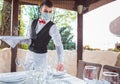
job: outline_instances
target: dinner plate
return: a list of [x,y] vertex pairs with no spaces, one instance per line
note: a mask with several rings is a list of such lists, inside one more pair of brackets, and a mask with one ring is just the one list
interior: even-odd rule
[[55,71],[53,72],[53,76],[61,76],[65,75],[66,71],[66,70],[62,71]]
[[71,82],[67,80],[57,80],[52,83],[54,84],[71,84]]
[[27,75],[26,74],[25,72],[14,72],[10,73],[4,73],[0,74],[0,82],[4,82],[8,83],[9,81],[9,83],[14,82],[19,82],[25,80]]

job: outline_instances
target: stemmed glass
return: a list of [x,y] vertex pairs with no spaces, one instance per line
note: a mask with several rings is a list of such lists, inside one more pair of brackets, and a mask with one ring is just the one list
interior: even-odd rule
[[97,84],[97,71],[95,66],[85,66],[83,73],[83,80],[88,84]]
[[50,61],[49,59],[47,62],[47,70],[46,83],[48,84],[52,84],[52,82],[54,79],[54,74],[58,71],[56,69],[57,65],[57,61],[58,62],[56,57],[53,58],[55,59]]
[[33,71],[34,69],[33,74],[33,78],[38,84],[42,84],[44,81],[46,77],[47,73],[46,69],[46,65],[42,64],[40,66],[34,63],[33,66]]
[[119,84],[119,74],[114,72],[103,72],[102,76],[102,80],[103,84]]
[[21,56],[21,58],[17,56],[15,60],[16,65],[19,67],[23,68],[24,70],[24,60]]

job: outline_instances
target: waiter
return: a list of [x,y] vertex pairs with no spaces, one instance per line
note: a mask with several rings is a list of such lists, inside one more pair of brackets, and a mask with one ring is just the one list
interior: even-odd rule
[[56,47],[57,52],[58,56],[57,65],[56,69],[60,71],[63,71],[64,70],[64,66],[63,62],[64,60],[64,56],[63,45],[61,41],[61,37],[59,31],[57,29],[56,25],[51,21],[50,21],[52,10],[53,5],[51,1],[47,0],[45,0],[45,1],[41,3],[40,8],[40,17],[37,19],[33,20],[33,22],[31,23],[29,34],[31,42],[30,41],[29,49],[26,56],[25,63],[25,69],[28,70],[33,69],[33,66],[46,66],[47,64],[47,46],[50,40],[51,39],[52,39]]

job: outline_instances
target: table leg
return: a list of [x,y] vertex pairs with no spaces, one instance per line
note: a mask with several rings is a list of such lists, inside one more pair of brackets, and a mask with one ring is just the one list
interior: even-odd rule
[[11,48],[11,72],[16,72],[16,65],[15,60],[17,56],[17,45],[15,48]]

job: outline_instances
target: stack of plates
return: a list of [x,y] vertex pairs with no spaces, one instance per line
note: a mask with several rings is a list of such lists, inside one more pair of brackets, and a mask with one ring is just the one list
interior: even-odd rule
[[26,79],[26,73],[24,72],[14,72],[10,73],[4,73],[0,74],[0,82],[4,82],[11,83],[23,81]]

